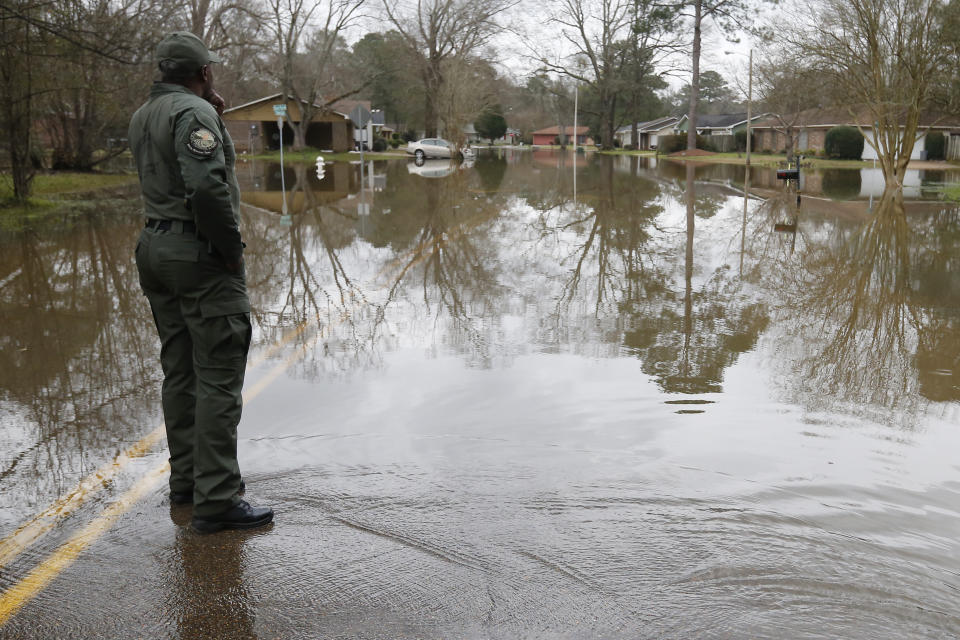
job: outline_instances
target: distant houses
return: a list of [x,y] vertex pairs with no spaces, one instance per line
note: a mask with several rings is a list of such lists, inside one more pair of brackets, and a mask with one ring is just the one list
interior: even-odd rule
[[508,127],[504,135],[496,140],[495,143],[508,144],[515,144],[521,141],[522,137],[522,133],[520,129]]
[[[657,148],[659,138],[666,135],[672,135],[679,118],[672,116],[668,116],[636,124],[638,142],[635,147],[640,150],[651,150]],[[615,130],[615,138],[621,147],[635,144],[632,138],[633,125],[626,125]]]
[[[561,137],[559,126],[552,126],[532,132],[532,144],[542,146],[556,144],[556,140]],[[594,144],[594,140],[588,135],[589,131],[589,127],[585,126],[580,126],[576,128],[577,145],[583,145],[590,146]],[[566,144],[573,144],[574,130],[573,126],[567,126],[563,128]]]

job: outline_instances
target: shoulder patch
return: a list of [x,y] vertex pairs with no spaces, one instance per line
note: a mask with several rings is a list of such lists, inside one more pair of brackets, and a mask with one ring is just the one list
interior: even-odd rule
[[216,150],[219,144],[217,138],[209,129],[198,127],[191,132],[187,142],[187,146],[190,151],[195,154],[206,157],[212,156]]

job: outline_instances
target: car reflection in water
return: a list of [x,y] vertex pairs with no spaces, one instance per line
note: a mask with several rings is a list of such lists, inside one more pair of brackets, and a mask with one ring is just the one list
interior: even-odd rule
[[407,162],[407,168],[408,172],[426,178],[441,178],[446,177],[452,174],[457,170],[458,166],[452,159],[433,159],[427,160],[421,159],[417,159],[412,162]]

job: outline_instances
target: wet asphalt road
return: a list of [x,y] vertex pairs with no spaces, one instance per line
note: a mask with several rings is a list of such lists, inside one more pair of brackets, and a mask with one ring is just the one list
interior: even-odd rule
[[[955,605],[960,575],[957,448],[960,417],[959,213],[939,203],[893,203],[868,213],[869,197],[830,204],[829,189],[868,189],[869,178],[809,176],[801,212],[767,173],[751,176],[757,196],[744,203],[742,167],[648,166],[629,159],[526,154],[481,158],[470,168],[377,163],[361,177],[357,166],[330,166],[322,183],[305,167],[288,168],[290,219],[282,218],[277,166],[243,167],[248,272],[256,329],[239,450],[249,501],[275,507],[276,523],[265,530],[201,536],[189,530],[190,507],[171,507],[161,478],[0,626],[0,638],[694,638],[951,637],[960,631]],[[157,347],[130,257],[138,223],[135,206],[121,198],[105,205],[106,213],[75,216],[35,231],[6,235],[0,265],[4,366],[0,374],[1,536],[10,533],[159,425]],[[0,585],[7,593],[164,461],[162,445],[122,465],[69,515],[0,569]]]

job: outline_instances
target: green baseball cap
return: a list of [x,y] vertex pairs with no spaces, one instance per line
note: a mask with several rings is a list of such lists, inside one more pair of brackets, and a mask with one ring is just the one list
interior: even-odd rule
[[166,36],[159,44],[156,51],[157,62],[172,61],[180,68],[189,71],[198,69],[212,62],[217,63],[221,62],[220,58],[209,51],[201,39],[189,31],[177,31]]

